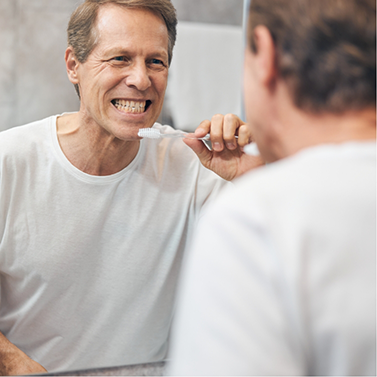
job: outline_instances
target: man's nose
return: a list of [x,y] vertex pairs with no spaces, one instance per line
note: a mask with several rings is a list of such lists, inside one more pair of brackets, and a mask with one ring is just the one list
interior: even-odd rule
[[151,80],[150,80],[147,67],[145,63],[138,63],[133,65],[130,69],[128,76],[126,78],[126,82],[127,86],[131,86],[141,91],[143,91],[147,89],[151,86]]

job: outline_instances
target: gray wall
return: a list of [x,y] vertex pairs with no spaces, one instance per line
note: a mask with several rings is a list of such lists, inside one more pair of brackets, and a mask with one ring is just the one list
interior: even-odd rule
[[[73,87],[67,78],[64,61],[64,54],[66,47],[66,29],[70,14],[73,10],[82,0],[0,0],[0,131],[14,126],[23,124],[46,117],[53,114],[78,110],[79,102]],[[243,0],[172,0],[177,10],[179,20],[234,25],[242,25],[242,16]],[[169,123],[169,113],[165,107],[159,121]]]
[[68,80],[65,72],[64,53],[66,46],[66,26],[70,15],[79,0],[0,0],[0,130],[43,118],[50,115],[67,111],[74,111],[78,109],[79,103],[72,85]]
[[242,26],[243,14],[243,0],[171,0],[177,11],[178,19],[184,21],[188,21],[219,24],[234,25]]

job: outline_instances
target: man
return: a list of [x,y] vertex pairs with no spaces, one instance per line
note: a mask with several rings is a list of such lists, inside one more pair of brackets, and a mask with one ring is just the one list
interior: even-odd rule
[[376,375],[376,126],[376,62],[376,6],[374,0],[342,0],[338,1],[310,0],[253,0],[250,8],[248,38],[245,60],[244,95],[247,118],[261,154],[271,164],[241,177],[233,191],[225,193],[208,208],[198,225],[198,230],[184,271],[173,335],[170,374],[178,375]]
[[204,152],[194,139],[186,141],[199,155],[206,167],[220,174],[222,178],[202,166],[194,153],[180,140],[141,140],[137,133],[140,128],[152,127],[161,111],[175,38],[176,14],[170,0],[86,0],[72,15],[68,28],[68,46],[65,57],[68,76],[81,98],[80,112],[56,116],[3,132],[0,136],[0,279],[0,374],[27,374],[45,371],[143,363],[161,360],[166,357],[176,282],[182,257],[201,208],[231,179],[261,161],[241,153],[241,148],[251,140],[248,128],[235,116],[216,116],[212,122],[204,122],[197,131],[197,137],[210,132],[214,151]]

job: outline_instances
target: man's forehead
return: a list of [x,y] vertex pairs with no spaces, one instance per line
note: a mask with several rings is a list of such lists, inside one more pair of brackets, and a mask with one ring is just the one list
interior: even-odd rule
[[168,33],[166,25],[163,19],[151,11],[143,8],[130,8],[112,4],[107,4],[100,7],[97,18],[95,28],[97,43],[95,50],[101,54],[113,54],[126,55],[136,49],[145,48],[148,53],[157,55],[164,59],[168,57]]
[[99,8],[96,23],[97,30],[101,32],[109,30],[114,31],[120,30],[119,31],[128,29],[133,26],[138,28],[141,19],[147,19],[149,20],[154,19],[155,27],[157,23],[159,29],[163,29],[167,34],[167,27],[162,17],[154,12],[145,8],[138,8],[122,6],[118,4],[108,3],[109,4],[104,4]]

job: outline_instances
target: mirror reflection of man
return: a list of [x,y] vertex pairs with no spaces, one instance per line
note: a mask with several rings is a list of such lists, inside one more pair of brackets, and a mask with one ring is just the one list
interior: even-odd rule
[[325,375],[348,376],[376,375],[376,2],[372,0],[251,0],[248,26],[248,41],[245,55],[244,94],[247,119],[261,153],[271,164],[241,177],[232,189],[212,203],[199,223],[197,233],[185,264],[187,268],[178,297],[176,330],[172,334],[171,375],[201,375],[284,376]]
[[62,114],[0,133],[0,373],[5,374],[27,374],[47,371],[143,363],[161,360],[166,357],[176,282],[182,257],[201,208],[230,180],[262,161],[241,153],[241,148],[251,140],[248,128],[235,116],[217,116],[203,123],[196,132],[198,136],[210,132],[214,148],[212,153],[196,140],[185,141],[194,150],[207,168],[203,167],[195,153],[180,140],[151,140],[138,137],[138,129],[153,126],[160,129],[168,126],[154,125],[161,111],[176,32],[176,13],[169,0],[86,0],[72,15],[68,29],[68,46],[65,57],[68,76],[76,88],[81,100],[80,110],[76,113]]

